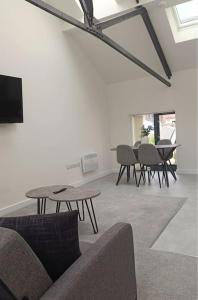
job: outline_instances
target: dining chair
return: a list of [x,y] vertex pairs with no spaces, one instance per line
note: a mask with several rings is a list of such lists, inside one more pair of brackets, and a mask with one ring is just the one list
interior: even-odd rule
[[[157,150],[161,153],[162,153],[163,156],[166,157],[169,162],[171,161],[169,160],[173,158],[173,154],[172,152],[171,154],[169,149],[159,150],[161,149]],[[172,144],[171,140],[167,139],[161,139],[163,140],[159,140],[157,144],[158,145],[170,145]]]
[[160,187],[161,189],[161,180],[159,170],[159,166],[163,165],[163,161],[154,145],[150,144],[141,144],[138,151],[138,160],[141,165],[141,170],[138,186],[140,185],[141,180],[142,178],[145,184],[146,180],[146,176],[145,174],[147,171],[148,177],[148,181],[150,184],[151,178],[151,167],[156,167],[156,170],[158,174],[158,178]]
[[[169,166],[170,170],[173,175],[174,179],[177,180],[177,178],[175,172],[175,171],[172,165],[171,160],[173,157],[173,152],[170,152],[170,149],[162,149],[164,150],[159,149],[158,150],[161,155],[161,157],[163,157],[167,159],[165,160],[169,162]],[[167,139],[161,139],[163,140],[159,140],[157,144],[160,145],[172,145],[172,144],[171,140]]]
[[138,163],[137,159],[135,155],[131,146],[127,145],[118,145],[117,148],[117,161],[120,165],[120,168],[118,178],[116,184],[117,185],[118,185],[123,174],[126,168],[127,172],[127,182],[129,182],[130,176],[130,167],[133,166],[133,172],[136,184],[136,186],[138,186],[136,170],[135,164]]

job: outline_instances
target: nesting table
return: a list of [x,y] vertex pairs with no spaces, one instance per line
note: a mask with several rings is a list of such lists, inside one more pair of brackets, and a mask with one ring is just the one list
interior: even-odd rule
[[[76,203],[76,208],[79,213],[79,220],[84,222],[85,218],[85,207],[86,207],[92,226],[94,234],[98,233],[98,227],[92,199],[100,195],[100,192],[83,188],[75,188],[69,185],[53,185],[51,186],[47,186],[41,187],[31,190],[26,193],[26,197],[30,198],[37,199],[37,214],[45,214],[46,210],[46,203],[47,199],[56,202],[56,213],[60,213],[60,207],[63,202],[66,204],[68,210],[72,212],[72,203]],[[80,205],[82,208],[82,214],[80,211]]]
[[72,186],[68,185],[54,185],[50,186],[45,186],[33,189],[29,191],[24,195],[29,198],[37,199],[37,214],[45,214],[46,208],[46,201],[49,197],[48,198],[49,194],[54,193],[61,192],[61,191],[73,188]]
[[[57,212],[59,212],[61,203],[64,202],[66,203],[68,210],[72,211],[72,203],[76,203],[79,214],[80,221],[84,221],[85,219],[85,213],[84,206],[86,206],[87,210],[92,226],[94,234],[98,233],[98,227],[92,199],[100,195],[99,191],[90,190],[82,188],[74,188],[72,189],[68,189],[62,192],[56,194],[52,193],[49,195],[49,199],[53,201],[56,201],[57,205]],[[80,214],[79,203],[82,205],[82,215]]]

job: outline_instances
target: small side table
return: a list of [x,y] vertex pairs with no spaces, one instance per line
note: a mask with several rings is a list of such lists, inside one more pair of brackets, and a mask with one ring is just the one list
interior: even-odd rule
[[[72,209],[71,202],[76,202],[79,213],[80,220],[83,221],[85,220],[84,208],[84,204],[85,204],[87,209],[92,226],[94,234],[98,233],[98,227],[95,213],[93,205],[92,199],[102,194],[98,191],[89,190],[82,188],[74,188],[72,189],[68,189],[64,191],[57,194],[54,194],[53,192],[49,195],[49,199],[57,202],[57,206],[58,208],[57,212],[59,212],[61,202],[65,202],[69,211],[73,210]],[[80,214],[78,202],[82,202],[82,212],[83,216],[80,216]]]
[[73,188],[72,186],[68,185],[54,185],[50,186],[45,186],[30,190],[24,195],[29,198],[37,199],[37,214],[45,214],[46,210],[46,201],[50,193],[57,193],[61,191]]

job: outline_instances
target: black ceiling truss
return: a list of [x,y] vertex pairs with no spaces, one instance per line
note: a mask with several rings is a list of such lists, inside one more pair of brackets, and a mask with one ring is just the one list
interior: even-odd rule
[[83,10],[84,14],[84,23],[83,23],[68,15],[58,10],[52,6],[48,4],[42,0],[24,0],[55,16],[58,18],[63,20],[74,26],[79,28],[84,31],[85,31],[98,38],[121,54],[125,57],[156,78],[169,87],[171,86],[171,83],[160,75],[117,43],[113,40],[103,33],[103,30],[109,27],[124,21],[130,18],[137,16],[141,16],[147,29],[155,48],[163,67],[167,77],[170,79],[172,74],[155,31],[147,11],[145,7],[141,6],[138,6],[134,9],[130,9],[114,15],[109,16],[99,20],[94,19],[94,11],[93,4],[92,0],[79,0]]

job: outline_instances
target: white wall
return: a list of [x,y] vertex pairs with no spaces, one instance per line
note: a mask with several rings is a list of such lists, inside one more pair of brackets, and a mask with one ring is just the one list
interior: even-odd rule
[[78,162],[82,154],[92,151],[98,152],[99,158],[99,171],[89,176],[104,174],[111,168],[111,161],[109,151],[109,126],[107,113],[106,88],[103,82],[82,51],[71,38],[62,32],[63,23],[56,18],[44,12],[22,0],[0,0],[0,74],[4,74],[23,78],[24,124],[0,125],[0,208],[5,207],[25,199],[24,194],[28,189],[47,184],[63,184],[83,181],[87,176],[83,177],[80,168],[69,170],[65,169],[67,164]]
[[[127,143],[132,144],[131,135],[131,115],[154,112],[176,111],[177,143],[182,145],[178,150],[177,154],[179,171],[185,173],[193,173],[197,172],[196,159],[197,147],[196,149],[197,133],[197,116],[196,112],[197,98],[197,77],[196,70],[185,70],[187,71],[178,72],[173,74],[172,87],[168,88],[156,80],[150,77],[146,77],[139,80],[128,81],[121,83],[113,84],[108,87],[108,91],[110,115],[111,147],[113,147],[121,143]],[[115,159],[115,153],[113,153],[114,168],[118,168]]]

